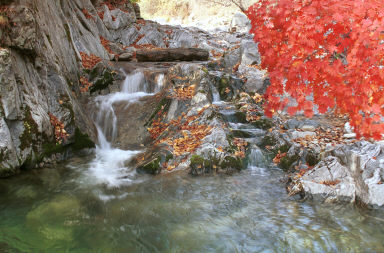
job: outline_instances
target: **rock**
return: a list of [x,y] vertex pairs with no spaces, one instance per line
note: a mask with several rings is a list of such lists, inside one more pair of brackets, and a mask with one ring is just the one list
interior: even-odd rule
[[314,126],[310,125],[303,125],[300,129],[304,131],[314,132],[316,129]]
[[261,57],[259,53],[257,44],[252,40],[243,40],[241,44],[241,64],[245,66],[248,65],[259,65],[261,62]]
[[241,33],[247,33],[249,32],[251,28],[251,24],[250,21],[247,16],[243,13],[236,13],[233,18],[231,22],[231,31],[235,31]]
[[314,169],[307,172],[299,179],[294,182],[296,186],[292,188],[297,188],[297,185],[301,185],[305,194],[327,199],[329,198],[340,201],[354,201],[358,199],[364,203],[373,206],[384,206],[384,200],[383,167],[384,161],[384,146],[363,141],[348,145],[340,145],[331,152],[331,154],[321,161]]
[[120,55],[119,54],[118,60],[121,61],[131,61],[133,58],[133,53],[124,53]]
[[118,29],[123,28],[135,22],[136,20],[136,16],[134,12],[124,12],[119,9],[115,9],[110,11],[106,4],[105,6],[104,4],[104,14],[103,21],[106,27],[109,29],[117,30]]
[[226,53],[223,60],[224,62],[224,67],[231,72],[235,65],[240,64],[241,58],[241,50],[240,48],[229,51],[227,54]]
[[261,94],[265,93],[266,88],[269,86],[269,81],[266,75],[267,72],[264,70],[260,70],[256,68],[242,65],[240,65],[238,72],[243,76],[247,77],[247,81],[244,86],[244,90],[247,92],[255,92]]
[[304,138],[314,136],[316,136],[316,133],[315,132],[307,131],[303,132],[299,131],[294,131],[291,133],[292,139]]
[[344,127],[344,131],[348,134],[352,134],[353,132],[352,127],[351,127],[349,122],[345,123]]
[[347,133],[349,134],[344,134],[343,137],[347,139],[355,139],[356,138],[356,134],[354,133]]
[[196,46],[198,43],[197,41],[191,33],[187,31],[179,29],[174,29],[172,33],[171,38],[169,41],[169,48],[180,48],[180,47],[184,48],[188,48]]
[[338,200],[343,201],[350,201],[355,199],[355,187],[354,180],[350,172],[347,168],[340,164],[337,158],[333,157],[328,157],[327,159],[321,162],[311,171],[305,174],[300,181],[302,185],[304,190],[307,194],[316,195],[323,195],[325,199],[337,197]]

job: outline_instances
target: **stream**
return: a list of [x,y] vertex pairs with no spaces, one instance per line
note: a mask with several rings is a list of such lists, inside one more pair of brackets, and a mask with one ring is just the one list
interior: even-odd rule
[[[351,204],[320,203],[310,200],[303,202],[288,197],[283,182],[284,172],[271,165],[256,146],[252,146],[248,168],[232,175],[209,175],[196,178],[182,171],[154,176],[140,175],[126,166],[126,162],[144,150],[121,150],[110,146],[117,133],[116,116],[113,105],[117,103],[136,103],[141,97],[151,96],[161,88],[163,78],[159,76],[156,90],[150,90],[141,72],[133,72],[127,76],[120,92],[97,97],[95,103],[98,109],[93,118],[98,131],[99,143],[93,154],[72,159],[55,167],[25,172],[20,175],[0,181],[0,252],[189,252],[384,252],[384,213],[380,210],[363,209]],[[214,104],[220,107],[232,128],[248,131],[253,137],[248,139],[251,144],[264,133],[259,129],[254,129],[246,124],[238,124],[231,116],[234,112],[230,105],[220,101],[214,92]]]

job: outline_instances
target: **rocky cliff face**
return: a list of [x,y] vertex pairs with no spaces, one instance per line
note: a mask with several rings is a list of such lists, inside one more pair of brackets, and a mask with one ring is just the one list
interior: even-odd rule
[[0,168],[0,177],[8,176],[16,173],[20,169],[27,169],[35,166],[44,161],[64,159],[70,151],[93,146],[87,135],[94,139],[93,124],[88,114],[83,111],[81,102],[88,97],[80,92],[81,86],[79,78],[82,74],[83,68],[80,63],[81,54],[95,55],[102,60],[110,60],[110,55],[101,43],[100,36],[111,40],[121,35],[120,29],[136,21],[136,16],[133,5],[128,2],[122,4],[121,9],[111,10],[105,5],[101,5],[98,1],[80,0],[57,1],[43,0],[26,1],[17,0],[8,2],[0,6],[0,37]]

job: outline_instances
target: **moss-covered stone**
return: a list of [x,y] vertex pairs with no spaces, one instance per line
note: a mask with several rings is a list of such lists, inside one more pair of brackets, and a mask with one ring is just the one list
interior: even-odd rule
[[0,164],[0,178],[4,178],[9,177],[15,175],[17,171],[16,168],[2,167]]
[[277,144],[277,140],[272,136],[271,135],[267,135],[265,136],[264,136],[260,144],[260,147],[264,148],[268,146],[273,146]]
[[160,110],[167,112],[171,104],[172,100],[173,99],[167,98],[163,98],[156,107],[155,109],[144,126],[150,126],[152,124],[153,120]]
[[239,130],[232,130],[232,133],[234,137],[239,138],[251,138],[254,136],[250,133],[245,131]]
[[137,172],[140,173],[146,174],[150,174],[154,175],[160,173],[161,170],[160,161],[161,160],[159,156],[148,163],[144,165],[137,168]]
[[237,122],[240,123],[248,123],[247,119],[246,118],[246,114],[243,112],[238,111],[234,114],[234,118],[235,117]]
[[166,155],[165,162],[168,162],[174,158],[174,155],[171,153],[170,153]]
[[306,156],[306,161],[309,166],[313,166],[317,165],[320,161],[320,159],[318,155],[317,155],[313,152],[308,152]]
[[90,89],[90,92],[91,94],[98,91],[102,90],[106,88],[113,83],[114,79],[114,74],[110,71],[106,69],[105,69],[101,77],[96,80],[93,84]]
[[230,156],[226,156],[221,164],[221,168],[224,169],[235,169],[239,170],[243,169],[243,160],[241,158],[237,157]]
[[33,146],[34,140],[33,138],[38,134],[38,127],[32,116],[29,108],[26,108],[24,112],[24,121],[23,119],[24,130],[21,136],[20,137],[20,149],[23,150],[32,146]]
[[71,146],[74,151],[77,151],[88,148],[95,148],[95,143],[91,140],[87,134],[83,134],[78,127],[77,129],[76,127],[75,132],[74,138],[74,142]]
[[266,130],[271,128],[273,127],[273,123],[271,119],[264,117],[259,120],[252,122],[251,124],[257,128]]
[[291,168],[292,164],[293,164],[299,160],[301,158],[296,154],[292,156],[286,156],[281,158],[280,163],[278,165],[280,168],[286,171],[287,171]]
[[219,83],[218,92],[219,90],[220,99],[228,101],[232,99],[234,95],[234,92],[232,86],[231,87],[230,77],[226,77],[224,76],[220,79]]
[[201,156],[197,155],[193,155],[190,160],[190,166],[203,166],[204,164],[205,159]]

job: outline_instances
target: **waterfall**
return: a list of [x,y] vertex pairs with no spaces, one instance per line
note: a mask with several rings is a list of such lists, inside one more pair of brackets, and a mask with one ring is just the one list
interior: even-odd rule
[[111,143],[116,139],[118,130],[117,127],[117,117],[114,108],[114,103],[127,103],[127,104],[136,102],[142,97],[153,95],[152,93],[148,93],[148,86],[143,73],[139,71],[134,72],[134,73],[127,75],[123,84],[120,92],[118,92],[102,96],[95,97],[95,105],[97,109],[93,116],[94,122],[97,129],[98,137],[98,144],[96,147],[96,157],[89,165],[89,170],[97,183],[103,183],[115,187],[132,181],[136,172],[131,170],[124,164],[142,151],[123,150],[112,147]]

